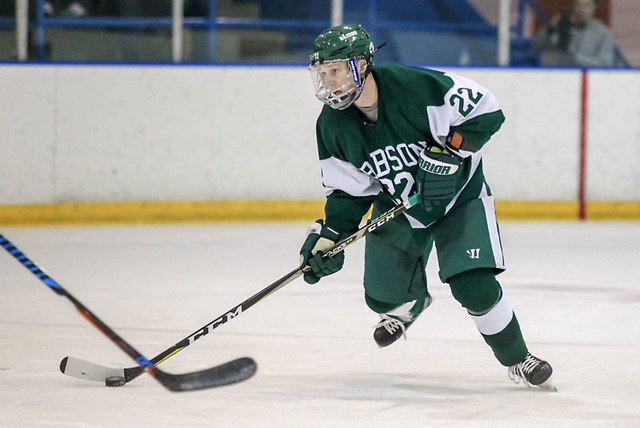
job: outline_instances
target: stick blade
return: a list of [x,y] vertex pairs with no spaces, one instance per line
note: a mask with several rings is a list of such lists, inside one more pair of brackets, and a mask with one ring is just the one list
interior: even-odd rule
[[97,364],[73,357],[67,356],[61,360],[60,367],[60,371],[65,375],[81,379],[105,383],[106,378],[113,376],[125,377],[125,373],[123,368],[113,368]]
[[195,372],[180,374],[170,374],[156,369],[153,375],[165,386],[170,390],[176,392],[193,391],[235,384],[251,378],[257,372],[257,363],[252,359],[247,357],[243,357],[228,362],[221,365]]

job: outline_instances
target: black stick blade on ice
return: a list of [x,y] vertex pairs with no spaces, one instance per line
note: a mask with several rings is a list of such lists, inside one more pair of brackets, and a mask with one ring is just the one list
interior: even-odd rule
[[[56,281],[48,275],[5,237],[0,233],[0,245],[26,268],[57,294],[69,300],[76,308],[80,314],[99,330],[103,333],[138,364],[137,368],[141,373],[148,372],[160,383],[168,389],[175,392],[198,390],[227,385],[239,382],[249,378],[256,372],[257,366],[254,360],[246,357],[237,359],[213,368],[182,374],[171,374],[158,369],[156,364],[142,355]],[[69,362],[64,360],[60,367],[63,373]],[[112,375],[126,377],[123,369],[119,372]]]

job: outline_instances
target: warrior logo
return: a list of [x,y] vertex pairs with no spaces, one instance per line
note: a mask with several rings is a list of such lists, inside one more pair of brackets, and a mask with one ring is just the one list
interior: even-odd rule
[[481,248],[477,248],[473,249],[470,249],[465,252],[469,255],[469,258],[474,259],[479,259],[480,249]]

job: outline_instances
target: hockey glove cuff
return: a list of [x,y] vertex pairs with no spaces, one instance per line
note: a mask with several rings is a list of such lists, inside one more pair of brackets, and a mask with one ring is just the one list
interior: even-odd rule
[[300,250],[300,264],[303,268],[309,265],[310,269],[304,273],[304,280],[310,284],[315,284],[323,277],[337,272],[343,267],[344,261],[344,252],[341,251],[333,256],[322,258],[324,252],[332,248],[339,239],[340,234],[332,229],[325,226],[323,220],[318,220],[307,229],[307,236]]
[[462,164],[462,160],[453,156],[443,153],[441,147],[433,147],[425,149],[420,155],[419,168],[416,177],[417,184],[422,206],[428,211],[432,211],[438,208],[444,208],[454,198],[457,189],[456,184]]

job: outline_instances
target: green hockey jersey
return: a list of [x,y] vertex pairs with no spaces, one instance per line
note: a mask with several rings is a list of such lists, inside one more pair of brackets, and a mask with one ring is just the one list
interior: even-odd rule
[[419,206],[411,209],[406,215],[414,228],[426,227],[464,201],[478,197],[482,191],[488,191],[482,171],[481,149],[494,133],[498,131],[504,121],[504,116],[494,96],[485,88],[473,81],[459,76],[435,70],[397,65],[377,67],[371,70],[378,86],[378,118],[376,123],[370,123],[354,104],[345,110],[335,110],[325,105],[316,123],[316,134],[324,188],[327,199],[325,208],[326,224],[344,233],[352,232],[358,225],[378,195],[384,191],[397,201],[404,200],[416,191],[415,175],[417,171],[419,154],[428,146],[445,146],[446,137],[453,131],[459,132],[478,152],[458,152],[464,159],[456,197],[435,216]]

